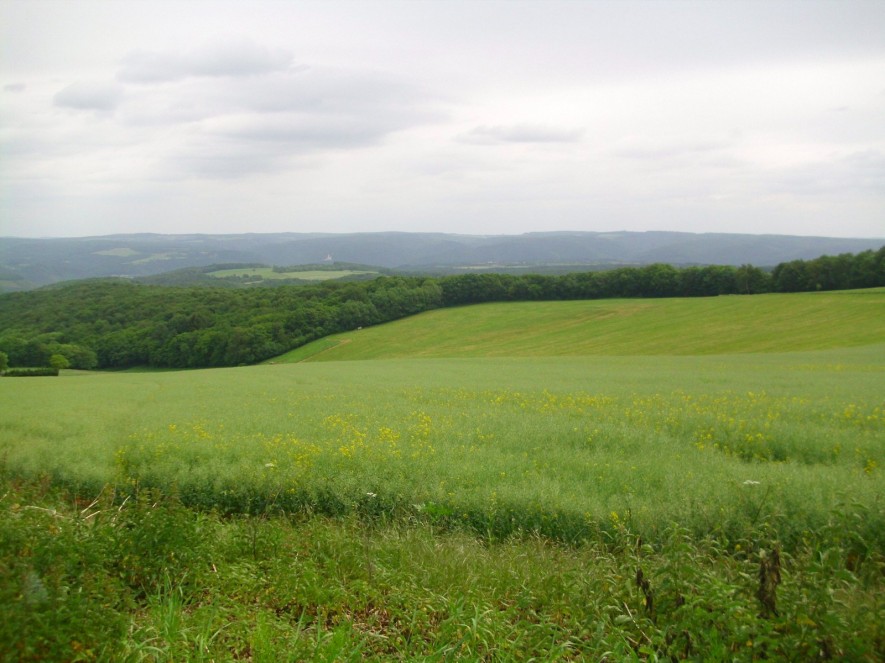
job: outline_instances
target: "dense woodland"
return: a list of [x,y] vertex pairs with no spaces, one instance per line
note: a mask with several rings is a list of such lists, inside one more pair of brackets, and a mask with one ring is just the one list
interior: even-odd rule
[[664,264],[553,276],[476,273],[442,277],[383,276],[369,281],[242,289],[145,285],[122,279],[105,279],[70,283],[38,290],[0,295],[0,352],[6,355],[10,366],[52,366],[57,368],[104,369],[143,366],[182,368],[233,366],[260,362],[329,334],[390,321],[435,308],[486,302],[591,299],[633,297],[688,297],[846,289],[885,286],[885,245],[880,250],[780,263],[770,273],[750,265],[677,268]]

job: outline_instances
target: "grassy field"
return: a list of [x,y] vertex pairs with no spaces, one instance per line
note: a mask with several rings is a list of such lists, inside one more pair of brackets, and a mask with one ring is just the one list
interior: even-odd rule
[[308,358],[322,361],[414,357],[530,357],[608,355],[697,355],[815,350],[885,343],[885,288],[864,291],[719,297],[715,298],[608,300],[491,304],[433,311],[393,323],[332,336],[296,350],[274,361],[301,361]]
[[[203,371],[113,374],[66,372],[59,378],[0,379],[0,447],[5,485],[0,503],[0,566],[3,570],[0,642],[19,659],[251,660],[656,660],[881,659],[885,652],[885,478],[885,292],[714,299],[495,305],[440,311],[331,340],[314,359],[422,356],[371,361],[318,361]],[[780,575],[775,606],[761,579]]]
[[259,267],[257,268],[234,268],[209,272],[208,275],[216,278],[237,277],[254,277],[260,280],[296,279],[310,281],[332,280],[349,276],[373,274],[377,272],[349,270],[302,270],[286,272],[279,272],[270,267]]

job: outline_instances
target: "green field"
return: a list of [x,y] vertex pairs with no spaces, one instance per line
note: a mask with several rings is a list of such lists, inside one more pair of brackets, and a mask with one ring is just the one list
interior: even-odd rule
[[118,248],[110,249],[94,252],[95,255],[101,255],[119,257],[129,257],[134,255],[138,255],[138,251],[127,247],[120,247]]
[[351,270],[301,270],[282,272],[276,271],[271,267],[258,267],[254,268],[236,268],[213,271],[207,274],[216,278],[239,277],[253,277],[259,280],[270,280],[297,279],[307,281],[318,281],[338,279],[350,276],[358,276],[376,274],[376,272]]
[[696,355],[813,350],[885,343],[885,288],[861,291],[674,299],[652,299],[506,303],[437,310],[386,325],[330,336],[274,361],[299,361],[309,358],[325,361],[417,357],[528,357],[610,355]]
[[[753,495],[743,481],[763,481],[774,513],[783,518],[784,537],[799,538],[803,527],[825,522],[836,499],[858,500],[871,506],[881,486],[879,470],[885,463],[881,394],[885,372],[885,346],[825,352],[715,357],[491,359],[320,363],[186,372],[111,374],[69,373],[58,380],[2,380],[4,399],[17,405],[2,417],[3,453],[10,471],[49,475],[91,493],[108,483],[134,483],[179,491],[189,504],[240,512],[277,503],[288,510],[309,509],[334,515],[370,508],[401,515],[420,515],[420,504],[432,504],[483,534],[490,527],[504,535],[521,528],[568,540],[586,538],[610,522],[612,513],[630,513],[633,527],[648,536],[675,519],[703,535],[714,522],[730,536],[745,536],[744,510]],[[802,528],[790,523],[800,511]],[[677,485],[668,485],[674,474],[683,476]]]
[[[453,660],[744,660],[881,659],[885,652],[885,477],[885,290],[852,293],[491,305],[437,311],[326,340],[271,365],[185,372],[107,373],[64,372],[60,378],[0,379],[0,445],[5,485],[0,503],[0,563],[5,564],[0,636],[21,659],[92,657],[137,660]],[[760,598],[760,565],[779,551],[781,562],[776,612]]]

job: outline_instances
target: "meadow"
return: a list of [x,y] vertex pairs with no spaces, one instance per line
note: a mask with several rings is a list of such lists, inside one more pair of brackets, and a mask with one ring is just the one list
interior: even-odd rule
[[551,302],[515,302],[429,311],[395,323],[394,332],[385,324],[329,336],[272,360],[276,362],[313,360],[326,361],[402,358],[595,356],[604,355],[696,355],[785,352],[851,347],[885,343],[885,289],[815,293],[773,294],[757,297],[734,296],[654,299],[609,299]]
[[208,272],[208,275],[217,278],[240,277],[253,277],[258,280],[274,280],[297,279],[305,281],[319,281],[336,279],[351,276],[376,274],[376,272],[352,270],[348,269],[340,270],[306,270],[278,271],[271,267],[253,267],[249,268],[232,268]]
[[[589,660],[880,660],[885,652],[885,507],[883,500],[885,456],[885,292],[880,291],[725,298],[489,305],[435,312],[357,332],[301,354],[307,362],[180,372],[63,373],[59,378],[0,379],[0,450],[4,485],[0,511],[3,569],[0,639],[12,660],[73,659],[179,660]],[[417,345],[436,357],[406,358]],[[697,353],[688,354],[690,340],[703,337]],[[607,342],[594,346],[594,329]],[[547,345],[523,340],[552,337]]]

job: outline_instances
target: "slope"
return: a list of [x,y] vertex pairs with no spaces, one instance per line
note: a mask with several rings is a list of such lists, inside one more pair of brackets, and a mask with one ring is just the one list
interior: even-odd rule
[[352,360],[417,357],[518,357],[616,355],[700,355],[757,352],[784,352],[849,347],[885,343],[885,288],[856,291],[700,298],[609,300],[488,304],[432,311],[392,323],[331,336],[276,358],[275,362]]

